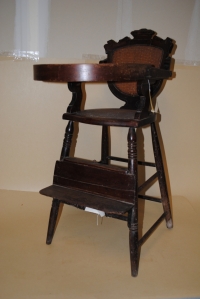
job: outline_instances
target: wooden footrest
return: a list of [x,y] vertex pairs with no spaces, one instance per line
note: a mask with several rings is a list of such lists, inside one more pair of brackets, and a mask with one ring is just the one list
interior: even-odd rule
[[40,194],[54,198],[55,198],[65,203],[76,207],[83,208],[88,207],[99,210],[103,211],[106,213],[123,214],[125,213],[133,207],[133,203],[126,203],[121,201],[117,201],[113,199],[81,191],[56,185],[52,185],[46,188],[45,188],[40,191]]
[[56,162],[54,174],[53,185],[60,186],[64,188],[67,188],[85,193],[93,194],[102,198],[110,198],[117,201],[122,202],[133,204],[135,195],[134,184],[135,186],[135,179],[134,175],[127,172],[127,168],[114,165],[107,165],[99,163],[95,161],[89,161],[84,159],[68,157],[63,160]]

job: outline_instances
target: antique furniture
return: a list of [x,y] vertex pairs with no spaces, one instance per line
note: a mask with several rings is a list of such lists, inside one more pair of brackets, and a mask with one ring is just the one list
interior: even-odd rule
[[[106,216],[127,221],[129,232],[131,271],[132,276],[138,276],[138,250],[158,225],[165,219],[168,228],[173,228],[172,219],[165,175],[159,142],[155,123],[157,114],[149,109],[152,105],[151,98],[154,98],[163,87],[164,80],[172,77],[172,71],[170,70],[171,54],[174,44],[171,38],[162,39],[156,36],[155,31],[144,29],[131,32],[134,38],[126,37],[118,42],[111,40],[104,46],[108,58],[98,64],[50,64],[34,66],[34,79],[51,82],[68,82],[68,87],[72,94],[72,100],[62,118],[69,121],[66,130],[60,160],[56,162],[53,181],[52,185],[40,191],[41,194],[52,197],[53,199],[49,222],[47,237],[47,244],[51,244],[57,221],[60,203],[71,205],[81,209],[91,208],[104,212]],[[74,122],[102,126],[102,136],[101,157],[99,162],[70,156],[70,147],[73,135]],[[108,82],[109,88],[114,95],[125,103],[120,109],[98,109],[81,110],[82,92],[81,86],[83,82]],[[142,238],[138,239],[138,198],[162,203],[164,211],[161,216]],[[128,153],[127,158],[115,157],[110,154],[108,126],[128,127]],[[147,125],[151,126],[152,139],[155,163],[137,160],[137,148],[136,129]],[[138,165],[156,167],[156,172],[149,179],[138,186]],[[161,195],[160,199],[140,193],[143,189],[153,182],[158,177]],[[126,162],[127,167],[110,164],[111,160]],[[87,131],[85,138],[89,138]]]

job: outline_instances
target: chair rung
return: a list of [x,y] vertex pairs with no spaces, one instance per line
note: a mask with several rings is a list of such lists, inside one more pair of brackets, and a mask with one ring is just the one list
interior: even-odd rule
[[[113,156],[108,156],[108,158],[107,156],[108,160],[113,160],[123,162],[127,162],[128,164],[128,159],[124,158],[117,157]],[[155,163],[142,161],[138,161],[138,165],[148,166],[152,167],[156,167]]]
[[158,172],[157,172],[153,175],[140,186],[138,188],[138,192],[139,192],[143,189],[149,185],[147,184],[149,184],[155,180],[158,176]]
[[144,235],[138,242],[138,246],[141,246],[149,237],[158,226],[164,219],[165,218],[165,214],[164,212],[161,216],[152,226]]
[[159,198],[154,197],[146,195],[140,195],[139,193],[138,198],[139,198],[147,200],[156,202],[161,203],[161,199]]
[[111,160],[123,162],[127,162],[128,164],[128,159],[124,158],[117,157],[113,156],[109,156],[107,157],[109,161],[110,160]]
[[151,162],[139,161],[138,160],[138,164],[141,165],[145,166],[156,167],[156,164]]

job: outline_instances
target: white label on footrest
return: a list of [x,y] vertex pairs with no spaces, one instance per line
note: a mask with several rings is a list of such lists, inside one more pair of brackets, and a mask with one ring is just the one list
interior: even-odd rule
[[85,211],[94,213],[101,216],[102,217],[106,216],[105,215],[105,212],[98,210],[87,207],[86,206]]

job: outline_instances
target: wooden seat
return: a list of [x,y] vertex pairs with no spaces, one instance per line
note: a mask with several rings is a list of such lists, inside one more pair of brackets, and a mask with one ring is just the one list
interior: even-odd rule
[[74,113],[66,113],[63,115],[63,119],[76,121],[78,122],[96,125],[116,126],[121,127],[130,127],[132,126],[136,128],[142,126],[146,124],[150,124],[151,122],[155,121],[156,115],[157,114],[149,112],[146,116],[141,119],[137,119],[136,116],[137,111],[135,110],[119,109],[87,109],[89,110],[82,111],[78,111]]
[[[132,276],[138,276],[139,248],[161,222],[165,219],[168,228],[172,228],[173,224],[163,163],[155,122],[157,115],[152,109],[152,101],[163,88],[165,80],[172,77],[171,64],[171,54],[174,44],[171,38],[160,39],[153,30],[142,29],[131,32],[133,38],[126,37],[118,42],[111,40],[104,46],[108,58],[98,64],[34,65],[34,79],[52,82],[68,82],[68,87],[72,94],[72,100],[62,118],[69,121],[66,130],[60,160],[56,162],[53,181],[52,185],[41,190],[40,193],[53,198],[47,235],[47,244],[51,244],[58,218],[58,213],[61,202],[84,210],[89,207],[104,212],[106,216],[126,221],[129,229],[129,234],[131,269]],[[102,135],[101,156],[98,162],[70,156],[70,150],[74,129],[74,122],[92,125],[98,125],[102,127]],[[124,102],[123,106],[119,109],[95,109],[81,110],[82,97],[82,82],[90,82],[107,81],[110,90],[116,97]],[[161,203],[163,207],[163,213],[142,238],[138,239],[138,198]],[[155,162],[137,161],[137,138],[136,129],[147,125],[151,127],[152,140]],[[109,126],[122,127],[128,127],[127,139],[128,143],[127,157],[116,157],[111,155],[109,145]],[[155,167],[157,172],[139,186],[138,181],[138,165],[143,166]],[[157,198],[144,194],[144,190],[153,183],[157,178],[159,183],[161,198]],[[111,160],[118,161],[119,165],[112,165]],[[119,166],[121,162],[125,162],[127,166]],[[86,134],[86,142],[88,135],[88,130]]]

